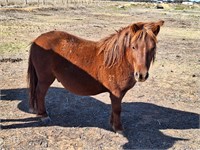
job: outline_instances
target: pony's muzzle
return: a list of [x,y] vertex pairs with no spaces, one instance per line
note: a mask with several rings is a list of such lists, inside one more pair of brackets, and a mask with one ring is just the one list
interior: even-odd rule
[[135,72],[134,76],[136,81],[139,82],[143,82],[149,77],[149,73],[147,72],[145,73]]

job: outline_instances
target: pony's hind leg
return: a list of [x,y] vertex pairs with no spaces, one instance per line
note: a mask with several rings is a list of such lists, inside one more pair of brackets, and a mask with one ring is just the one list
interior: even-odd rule
[[32,112],[36,112],[37,116],[40,117],[47,117],[47,114],[45,106],[45,96],[50,85],[54,82],[55,78],[55,77],[52,71],[52,66],[53,60],[51,51],[47,51],[45,50],[34,42],[31,46],[29,59],[28,74],[29,87],[30,99],[29,104],[31,113]]
[[36,100],[37,114],[38,118],[39,117],[45,118],[49,116],[48,115],[46,111],[45,102],[45,96],[47,92],[48,89],[55,79],[55,77],[49,77],[48,75],[48,81],[44,81],[38,80],[37,86],[36,89],[36,98],[37,96]]

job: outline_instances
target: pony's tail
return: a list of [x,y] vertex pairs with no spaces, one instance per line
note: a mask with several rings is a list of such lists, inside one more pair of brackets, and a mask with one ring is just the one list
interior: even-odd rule
[[29,112],[34,113],[36,112],[36,88],[38,80],[38,79],[35,68],[32,62],[31,56],[32,46],[31,47],[30,52],[28,65],[27,78],[29,90]]

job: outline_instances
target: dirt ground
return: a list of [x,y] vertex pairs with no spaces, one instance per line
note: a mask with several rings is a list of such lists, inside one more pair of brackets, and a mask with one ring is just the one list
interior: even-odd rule
[[[100,3],[85,5],[79,5],[69,6],[65,8],[61,7],[49,7],[37,8],[31,7],[24,9],[8,9],[0,8],[1,31],[0,50],[1,91],[0,110],[1,127],[0,134],[0,149],[3,150],[36,150],[96,149],[106,149],[110,150],[123,149],[191,149],[195,150],[200,148],[200,134],[199,125],[200,103],[199,91],[200,65],[200,9],[189,9],[183,10],[136,7],[130,3],[118,3]],[[137,83],[126,95],[123,100],[122,106],[123,108],[122,119],[125,130],[123,135],[114,134],[109,125],[110,102],[108,93],[103,93],[96,96],[77,96],[65,90],[58,82],[54,82],[46,97],[46,103],[48,112],[53,122],[48,124],[44,124],[37,119],[33,114],[28,113],[28,99],[26,78],[27,66],[27,62],[29,51],[29,43],[42,33],[52,30],[63,30],[78,36],[92,40],[98,40],[133,22],[144,21],[156,21],[160,19],[165,20],[165,25],[161,29],[158,38],[159,40],[158,44],[156,61],[150,70],[150,77],[145,83]]]

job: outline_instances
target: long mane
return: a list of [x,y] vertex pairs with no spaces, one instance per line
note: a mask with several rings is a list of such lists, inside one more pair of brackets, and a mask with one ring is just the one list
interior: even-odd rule
[[122,60],[124,56],[126,49],[130,47],[131,45],[131,41],[133,40],[137,40],[144,39],[148,34],[156,43],[157,41],[156,37],[150,28],[152,24],[145,24],[143,29],[141,29],[136,32],[135,33],[132,29],[132,25],[130,25],[117,31],[115,32],[117,33],[112,34],[109,36],[105,38],[104,38],[98,42],[99,52],[99,54],[103,52],[104,54],[104,65],[107,67],[111,67]]

